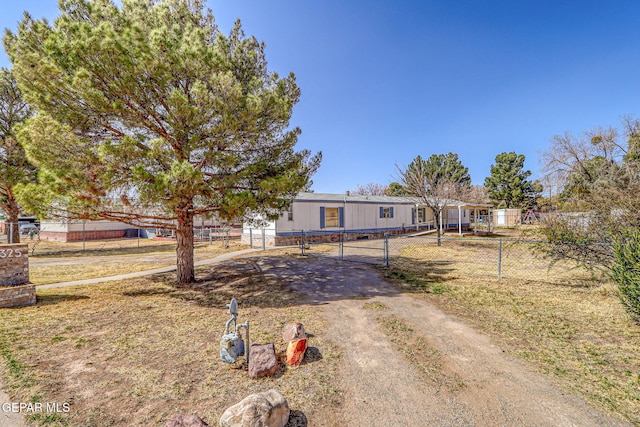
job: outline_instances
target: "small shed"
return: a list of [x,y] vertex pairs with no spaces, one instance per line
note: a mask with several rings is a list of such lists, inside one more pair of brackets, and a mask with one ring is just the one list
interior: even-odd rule
[[492,211],[492,221],[495,226],[514,226],[521,225],[522,213],[522,209],[496,209]]

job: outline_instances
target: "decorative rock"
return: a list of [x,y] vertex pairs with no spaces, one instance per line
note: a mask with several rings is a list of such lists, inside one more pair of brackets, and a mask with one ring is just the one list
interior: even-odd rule
[[[277,390],[273,389],[268,391],[251,395],[234,405],[225,410],[220,419],[219,425],[223,427],[284,427],[288,422],[290,411],[286,400]],[[251,354],[253,354],[253,345],[251,349]]]
[[288,343],[291,341],[306,338],[306,336],[303,325],[300,323],[296,322],[288,324],[284,327],[283,334],[283,338],[286,343]]
[[165,427],[209,427],[209,425],[200,418],[194,415],[178,415],[169,420],[165,425]]
[[307,338],[302,338],[304,339],[294,340],[289,342],[286,352],[286,363],[291,366],[299,366],[303,359],[307,348]]
[[272,376],[277,372],[278,366],[274,343],[268,343],[263,345],[257,344],[253,344],[250,348],[248,368],[249,376],[253,378],[265,376]]

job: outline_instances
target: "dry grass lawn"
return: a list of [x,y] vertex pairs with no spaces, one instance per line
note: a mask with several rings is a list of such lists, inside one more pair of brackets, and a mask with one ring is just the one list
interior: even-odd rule
[[[86,252],[72,252],[74,247],[46,256],[37,256],[29,257],[32,261],[30,267],[30,281],[38,285],[110,276],[154,269],[162,267],[175,266],[175,244],[167,245],[165,241],[162,245],[151,245],[138,248],[134,247]],[[222,254],[248,248],[233,241],[229,247],[225,247],[219,244],[211,245],[198,245],[195,249],[195,261],[214,257]]]
[[26,243],[29,248],[29,256],[66,256],[70,255],[77,256],[86,256],[95,255],[98,253],[107,255],[115,253],[121,253],[128,250],[132,253],[144,253],[150,251],[171,251],[175,250],[175,242],[168,240],[140,239],[127,239],[123,238],[115,239],[94,240],[68,242],[60,242],[31,239],[23,237],[21,243]]
[[[537,270],[527,265],[529,280],[509,278],[499,281],[490,277],[469,278],[468,264],[452,262],[452,258],[439,258],[432,262],[401,257],[394,260],[393,268],[385,271],[386,276],[438,306],[446,312],[452,313],[472,324],[480,331],[491,335],[511,354],[533,363],[542,373],[552,376],[564,389],[582,396],[596,407],[622,415],[634,424],[640,423],[640,326],[632,322],[618,299],[613,284],[587,281],[583,273],[562,271],[557,275],[553,274],[540,262]],[[464,259],[470,255],[458,246],[456,259]]]
[[137,262],[132,260],[128,262],[122,261],[113,262],[107,261],[97,263],[83,264],[41,266],[31,267],[29,277],[31,282],[37,285],[63,282],[86,279],[110,276],[154,269],[170,265],[169,263],[163,262]]
[[[306,417],[310,423],[340,401],[334,384],[338,353],[332,344],[323,339],[326,325],[313,308],[298,304],[298,295],[275,279],[260,275],[250,259],[246,259],[242,271],[230,270],[221,265],[199,269],[199,282],[192,288],[177,287],[171,274],[98,286],[55,289],[38,292],[39,303],[35,306],[0,311],[0,355],[5,388],[14,401],[70,403],[70,413],[30,416],[33,425],[59,426],[160,426],[177,413],[194,413],[215,426],[222,411],[251,393],[276,388],[282,392],[298,419]],[[250,379],[240,362],[230,366],[219,360],[219,342],[228,316],[225,305],[233,295],[240,303],[240,322],[251,321],[251,342],[274,342],[279,352],[286,350],[281,337],[283,325],[293,321],[301,321],[310,335],[309,350],[300,368],[288,368],[283,363],[275,378]]]

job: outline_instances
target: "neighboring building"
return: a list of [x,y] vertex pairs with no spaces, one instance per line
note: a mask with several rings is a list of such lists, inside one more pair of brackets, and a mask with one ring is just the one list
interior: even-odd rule
[[[73,241],[94,240],[142,237],[140,238],[166,237],[171,238],[175,237],[175,233],[169,229],[143,228],[137,228],[131,225],[115,221],[97,220],[98,221],[69,220],[65,221],[45,220],[40,222],[40,239],[50,241],[69,242]],[[206,218],[202,216],[197,216],[194,220],[194,233],[197,237],[202,234],[201,230],[206,229],[217,229],[222,227],[222,223],[216,218]]]
[[[243,224],[242,242],[246,244],[259,245],[263,244],[267,246],[278,246],[298,244],[304,231],[308,241],[317,242],[338,241],[342,232],[348,232],[349,239],[382,237],[385,233],[400,234],[422,230],[434,229],[435,223],[431,209],[408,197],[372,196],[355,196],[343,194],[299,193],[287,211],[282,213],[276,221],[267,221],[265,227],[257,227]],[[470,228],[471,215],[479,209],[487,209],[488,205],[469,204],[462,202],[453,202],[444,211],[444,228],[460,231]]]
[[62,221],[43,220],[40,224],[40,238],[43,240],[64,242],[90,240],[122,238],[127,236],[127,230],[136,230],[130,225],[109,221],[85,221],[79,220],[62,222]]

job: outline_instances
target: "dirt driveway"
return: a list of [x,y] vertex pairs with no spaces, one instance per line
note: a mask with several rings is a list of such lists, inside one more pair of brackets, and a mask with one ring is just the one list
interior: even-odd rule
[[[263,257],[257,262],[264,274],[280,277],[296,289],[306,294],[309,303],[321,306],[332,327],[332,340],[341,345],[344,355],[341,359],[341,387],[344,392],[344,403],[341,413],[314,424],[328,426],[614,426],[630,425],[623,421],[592,409],[579,397],[567,394],[555,386],[551,380],[536,373],[524,363],[508,356],[488,338],[422,300],[400,292],[382,279],[377,271],[369,266],[327,259],[305,258]],[[428,347],[415,350],[435,352],[440,356],[438,378],[427,378],[400,352],[382,329],[378,320],[381,313],[368,307],[384,307],[384,316],[394,316],[411,326],[411,336],[394,337],[415,342],[415,335],[421,335],[417,342],[428,343]]]

